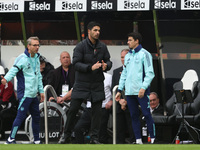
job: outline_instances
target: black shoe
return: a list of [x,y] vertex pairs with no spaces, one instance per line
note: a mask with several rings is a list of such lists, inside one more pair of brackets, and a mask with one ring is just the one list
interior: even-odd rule
[[92,139],[90,142],[90,144],[102,144],[97,140]]
[[65,134],[62,136],[61,137],[58,142],[58,144],[64,144],[71,143],[71,134],[69,137],[69,134]]

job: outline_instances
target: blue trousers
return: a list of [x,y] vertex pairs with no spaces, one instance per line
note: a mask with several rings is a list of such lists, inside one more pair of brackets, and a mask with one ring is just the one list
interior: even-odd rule
[[132,96],[127,96],[127,102],[131,117],[132,121],[132,125],[136,140],[137,139],[143,138],[141,136],[141,126],[140,117],[139,104],[141,107],[141,109],[144,116],[147,124],[147,128],[151,138],[155,138],[155,125],[150,112],[150,104],[149,97],[146,95],[144,95],[144,97],[140,99],[137,95],[130,95]]
[[32,126],[34,138],[34,142],[35,141],[41,140],[39,139],[40,121],[39,103],[39,101],[37,97],[33,98],[26,98],[28,97],[20,99],[20,101],[18,109],[17,115],[13,123],[12,129],[10,134],[10,138],[14,140],[17,133],[17,132],[23,122],[27,116],[27,112],[29,111],[32,117]]

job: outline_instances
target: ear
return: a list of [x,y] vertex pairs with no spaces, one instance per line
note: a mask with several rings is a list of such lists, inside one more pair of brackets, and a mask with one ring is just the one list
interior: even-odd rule
[[136,41],[139,45],[139,40],[137,39],[136,40]]
[[27,49],[31,48],[30,47],[29,43],[28,45],[27,43]]

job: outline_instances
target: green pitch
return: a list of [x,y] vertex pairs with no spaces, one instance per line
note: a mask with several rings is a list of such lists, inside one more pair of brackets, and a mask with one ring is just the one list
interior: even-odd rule
[[30,144],[15,144],[7,145],[1,144],[0,146],[0,150],[198,150],[200,149],[200,145],[196,144],[178,144],[180,145],[172,144],[147,144],[139,145],[131,144],[133,145],[127,144],[123,144],[125,145],[120,144],[114,145],[108,144],[91,145],[93,144],[81,144],[83,145],[77,144],[66,144],[62,145],[58,144],[42,144],[38,145]]

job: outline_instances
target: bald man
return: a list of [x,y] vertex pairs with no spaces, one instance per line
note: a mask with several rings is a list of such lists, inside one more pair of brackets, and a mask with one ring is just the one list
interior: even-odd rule
[[[63,102],[71,99],[71,94],[72,88],[74,84],[75,76],[75,71],[73,65],[71,63],[71,59],[70,55],[67,51],[63,51],[60,55],[60,60],[61,66],[60,66],[51,72],[50,82],[50,86],[51,84],[55,90],[56,94],[60,97],[57,98],[57,103],[63,103]],[[53,97],[49,99],[53,99]]]

